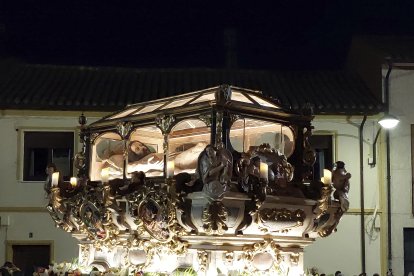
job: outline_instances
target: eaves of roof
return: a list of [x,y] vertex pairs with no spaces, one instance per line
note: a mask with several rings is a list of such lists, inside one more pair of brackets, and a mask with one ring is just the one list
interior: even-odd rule
[[0,109],[7,109],[79,110],[84,111],[113,111],[123,109],[126,105],[153,100],[225,84],[256,90],[260,90],[264,94],[277,100],[284,108],[299,111],[306,106],[312,106],[315,114],[339,115],[376,114],[383,110],[383,106],[379,100],[375,98],[363,81],[357,74],[347,71],[270,71],[211,69],[203,68],[181,69],[145,69],[47,65],[40,65],[20,63],[14,63],[9,70],[0,70]]

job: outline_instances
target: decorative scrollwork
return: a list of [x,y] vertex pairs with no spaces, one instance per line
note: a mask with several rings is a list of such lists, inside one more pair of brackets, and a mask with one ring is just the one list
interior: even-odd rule
[[212,119],[211,115],[200,115],[198,118],[203,122],[205,123],[207,127],[210,127],[212,123]]
[[225,252],[225,260],[227,265],[230,266],[233,264],[234,256],[234,252]]
[[126,139],[129,135],[132,129],[132,123],[130,122],[119,122],[116,126],[117,131],[121,136],[124,139]]
[[[49,204],[47,207],[47,209],[52,218],[55,222],[56,226],[61,228],[67,232],[72,232],[77,230],[79,226],[74,217],[73,218],[74,212],[74,207],[76,203],[76,199],[73,199],[73,201],[70,201],[65,197],[61,195],[61,189],[57,186],[51,188],[51,192],[49,196]],[[73,197],[76,195],[77,191],[73,191],[73,193],[66,193],[68,196]]]
[[264,230],[272,232],[287,232],[291,229],[297,227],[302,226],[305,219],[306,215],[304,211],[300,209],[294,211],[283,208],[284,209],[272,209],[267,208],[259,210],[257,218],[258,222],[264,225]]
[[80,250],[79,263],[82,265],[86,266],[90,257],[90,245],[88,244],[80,244],[79,246]]
[[100,135],[99,133],[91,133],[90,136],[90,144],[94,145],[92,144],[94,144],[96,140]]
[[290,256],[290,263],[295,266],[297,266],[299,264],[300,254],[298,253],[290,253],[289,258]]
[[202,217],[203,227],[207,234],[216,234],[220,235],[224,234],[224,232],[228,230],[228,226],[226,224],[228,214],[226,209],[224,205],[221,201],[214,201],[209,203],[207,208],[203,209]]
[[161,131],[163,135],[169,133],[175,121],[175,117],[171,115],[163,115],[156,118],[156,124],[157,126]]
[[331,185],[326,185],[328,186],[323,186],[321,189],[321,198],[319,199],[316,207],[314,213],[316,215],[316,219],[318,219],[327,212],[328,209],[331,201],[331,196],[332,190]]
[[311,127],[307,127],[305,132],[304,135],[304,143],[303,160],[306,165],[311,166],[315,163],[316,159],[316,154],[314,150],[311,147],[309,140],[312,134]]
[[[265,241],[253,244],[252,246],[247,246],[243,248],[243,253],[241,259],[245,264],[245,270],[253,272],[256,269],[255,266],[256,263],[260,262],[260,257],[265,254],[269,255],[272,259],[272,263],[279,263],[284,259],[280,253],[280,247],[275,241],[271,240],[265,240]],[[258,258],[259,260],[255,262],[255,258]]]
[[231,125],[236,121],[243,118],[242,117],[242,116],[238,114],[230,114],[230,123]]
[[216,116],[216,134],[215,139],[216,137],[215,144],[216,148],[218,149],[222,149],[224,145],[223,144],[223,122],[223,111],[217,111]]
[[[326,237],[330,235],[331,233],[336,231],[336,228],[344,212],[339,208],[335,213],[330,215],[329,218],[329,219],[326,223],[321,226],[317,232],[320,237]],[[331,220],[330,218],[331,216],[332,218]]]
[[74,157],[74,166],[79,170],[84,169],[86,165],[86,158],[83,152],[78,152]]
[[199,251],[198,250],[197,255],[199,266],[200,271],[205,272],[206,272],[207,268],[208,258],[208,253],[205,251]]
[[164,138],[163,143],[163,149],[164,155],[167,155],[169,150],[168,137],[168,135],[172,128],[175,121],[175,117],[170,115],[163,115],[156,118],[156,123],[157,127],[161,130],[162,133]]

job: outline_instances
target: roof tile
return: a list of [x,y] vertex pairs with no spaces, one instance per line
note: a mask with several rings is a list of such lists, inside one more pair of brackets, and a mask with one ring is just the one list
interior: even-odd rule
[[315,114],[364,114],[368,113],[374,114],[382,111],[382,106],[380,101],[374,97],[360,77],[348,71],[295,71],[297,72],[212,69],[158,69],[142,70],[127,68],[39,65],[18,63],[14,67],[14,72],[0,79],[0,108],[67,110],[91,110],[112,111],[121,109],[130,104],[148,101],[225,84],[261,91],[266,95],[280,101],[283,107],[298,110],[308,103],[314,106]]

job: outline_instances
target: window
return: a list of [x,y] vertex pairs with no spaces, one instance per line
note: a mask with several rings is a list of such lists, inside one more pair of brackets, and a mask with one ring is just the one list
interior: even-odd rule
[[404,233],[403,231],[404,239],[404,275],[406,275],[410,272],[414,272],[414,228],[404,228]]
[[69,180],[72,174],[73,169],[72,164],[74,148],[74,132],[57,132],[35,131],[24,131],[23,134],[24,143],[23,170],[23,181],[42,181],[46,179],[46,174],[45,169],[48,163],[54,163],[62,174],[64,180]]
[[333,135],[314,135],[309,138],[309,141],[316,154],[316,161],[313,167],[313,172],[312,172],[314,180],[319,180],[323,175],[323,169],[327,169],[332,170],[333,166]]

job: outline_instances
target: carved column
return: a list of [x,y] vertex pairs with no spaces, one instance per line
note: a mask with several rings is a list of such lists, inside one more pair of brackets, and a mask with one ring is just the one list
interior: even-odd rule
[[216,114],[216,132],[215,141],[215,145],[218,150],[224,148],[223,141],[223,112],[222,110],[218,110]]
[[88,144],[89,137],[87,134],[87,128],[85,127],[87,120],[83,113],[82,114],[79,118],[78,121],[80,125],[80,131],[79,135],[80,141],[82,144],[82,150],[75,155],[74,158],[74,165],[75,167],[78,171],[77,176],[80,178],[86,177],[89,165],[88,153],[89,147],[88,149],[89,142]]
[[168,136],[175,122],[175,117],[171,115],[163,115],[156,118],[156,123],[157,127],[161,130],[164,140],[163,141],[164,161],[164,175],[166,175],[166,167],[168,159],[169,149]]
[[126,175],[127,167],[126,169],[128,157],[128,138],[131,132],[132,128],[132,124],[129,122],[119,122],[116,127],[117,131],[120,135],[122,138],[124,142],[123,165],[123,179],[126,179]]

